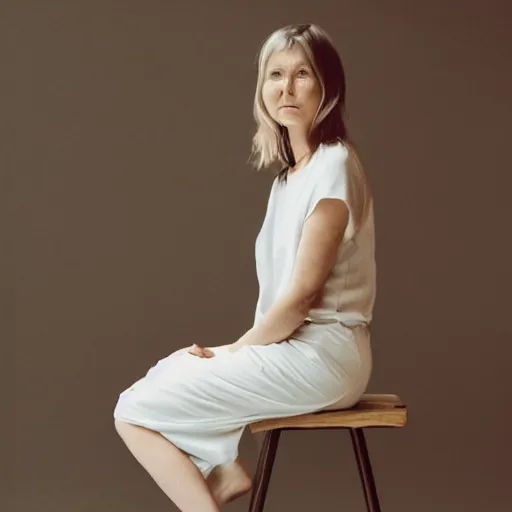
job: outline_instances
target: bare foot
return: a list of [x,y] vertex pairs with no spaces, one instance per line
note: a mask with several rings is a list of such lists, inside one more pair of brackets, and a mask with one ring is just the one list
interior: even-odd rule
[[234,500],[248,492],[252,489],[252,480],[248,473],[242,465],[238,459],[234,462],[217,466],[207,478],[207,482],[214,498],[220,506]]

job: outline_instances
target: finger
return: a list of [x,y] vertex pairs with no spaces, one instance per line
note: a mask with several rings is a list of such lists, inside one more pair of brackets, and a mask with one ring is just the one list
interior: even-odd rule
[[209,358],[215,357],[215,353],[210,349],[208,348],[204,348],[203,351],[204,357]]
[[203,350],[202,348],[194,344],[188,351],[191,354],[200,357],[204,357]]

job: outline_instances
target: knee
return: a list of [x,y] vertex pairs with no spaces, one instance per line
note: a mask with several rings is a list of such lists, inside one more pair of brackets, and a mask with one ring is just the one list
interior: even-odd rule
[[120,430],[124,430],[128,422],[128,419],[133,416],[133,412],[134,408],[133,399],[132,393],[128,393],[127,390],[120,394],[117,401],[114,405],[113,411],[114,425],[117,432],[120,432]]
[[138,426],[119,419],[114,419],[114,427],[117,433],[122,440],[126,443],[128,439],[133,438],[133,435],[137,433],[140,429]]
[[122,437],[125,431],[128,424],[125,422],[116,418],[114,420],[114,427],[117,433]]
[[122,437],[130,427],[129,421],[128,419],[132,416],[131,412],[131,408],[129,407],[125,396],[121,395],[118,400],[114,407],[113,414],[114,423],[114,427],[117,433]]

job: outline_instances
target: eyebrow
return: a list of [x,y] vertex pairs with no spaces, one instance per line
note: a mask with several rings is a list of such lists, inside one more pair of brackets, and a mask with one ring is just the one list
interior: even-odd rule
[[[291,67],[300,67],[304,66],[307,67],[311,67],[309,63],[305,61],[301,61],[299,62],[293,66]],[[284,66],[280,65],[275,64],[271,66],[268,66],[268,69],[279,69],[283,67]]]

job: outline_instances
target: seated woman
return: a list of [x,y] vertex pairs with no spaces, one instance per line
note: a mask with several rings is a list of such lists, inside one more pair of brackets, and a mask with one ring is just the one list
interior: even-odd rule
[[238,459],[238,446],[243,430],[249,423],[264,419],[303,414],[327,408],[346,408],[355,404],[367,388],[372,366],[369,329],[375,297],[374,226],[373,201],[367,178],[353,145],[349,143],[343,117],[345,78],[341,60],[327,34],[315,25],[292,25],[273,32],[261,49],[254,109],[257,125],[253,148],[258,168],[281,165],[272,185],[265,218],[256,241],[256,264],[260,290],[253,325],[238,341],[219,347],[188,346],[164,358],[141,379],[121,394],[114,412],[116,429],[130,451],[172,501],[184,512],[217,512],[221,505],[250,490],[252,481]]

